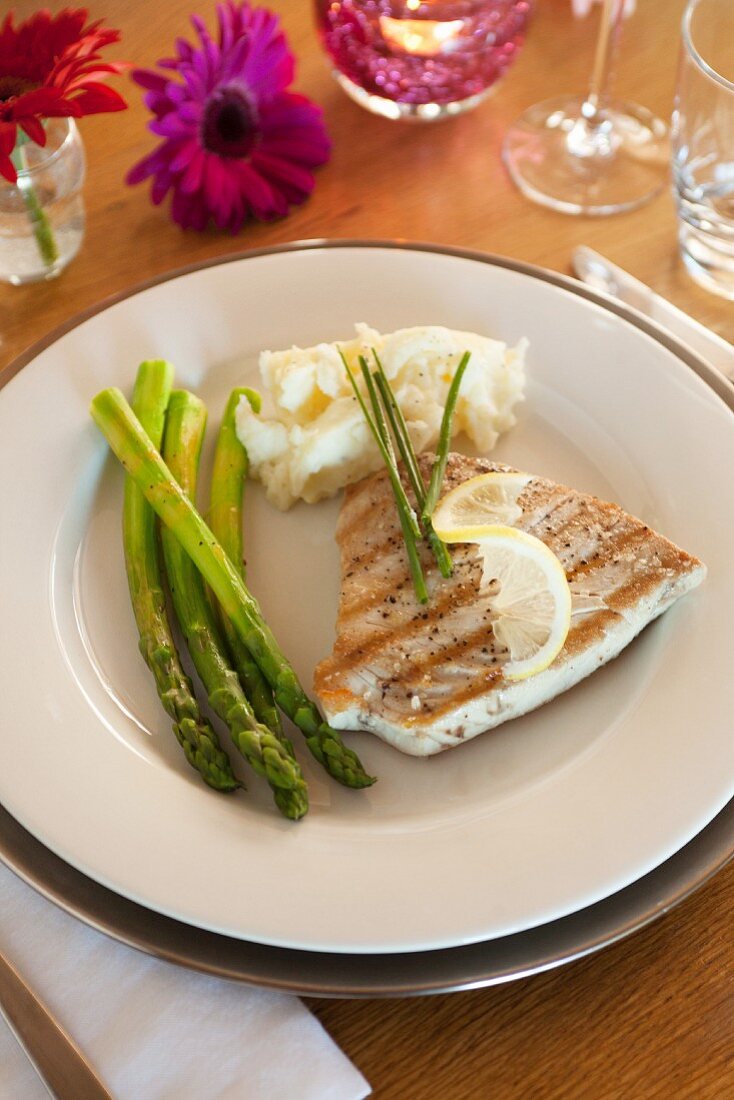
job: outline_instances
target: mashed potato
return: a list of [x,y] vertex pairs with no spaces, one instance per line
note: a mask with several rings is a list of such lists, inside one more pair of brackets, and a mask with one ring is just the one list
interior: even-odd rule
[[525,340],[513,348],[486,337],[435,326],[409,328],[383,335],[363,324],[356,325],[356,338],[338,345],[323,343],[311,348],[262,353],[259,361],[266,405],[270,399],[270,415],[256,415],[244,398],[237,409],[237,435],[248,451],[251,474],[264,484],[268,498],[283,511],[299,499],[312,503],[380,468],[382,461],[354,395],[336,347],[340,347],[359,378],[358,355],[363,354],[371,364],[373,347],[378,353],[404,415],[417,453],[435,446],[449,385],[464,351],[472,352],[461,386],[453,422],[453,434],[465,433],[483,454],[495,446],[499,433],[515,425],[514,405],[523,398]]

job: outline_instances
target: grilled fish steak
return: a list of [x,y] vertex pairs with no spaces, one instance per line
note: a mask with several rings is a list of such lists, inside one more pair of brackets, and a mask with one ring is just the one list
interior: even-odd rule
[[[502,670],[510,655],[493,637],[492,592],[480,593],[481,565],[477,548],[467,544],[450,547],[455,566],[452,578],[441,579],[429,549],[421,550],[430,597],[428,606],[416,603],[399,522],[385,471],[347,488],[337,527],[342,576],[336,643],[332,655],[317,665],[314,687],[330,723],[337,729],[371,731],[409,755],[433,755],[546,703],[616,656],[644,627],[705,578],[705,565],[620,508],[541,477],[532,477],[516,501],[522,512],[515,526],[540,539],[560,558],[573,596],[572,624],[562,650],[546,670],[519,682],[505,679]],[[442,492],[480,473],[512,469],[486,460],[451,454]],[[421,456],[424,477],[430,472],[431,456]]]

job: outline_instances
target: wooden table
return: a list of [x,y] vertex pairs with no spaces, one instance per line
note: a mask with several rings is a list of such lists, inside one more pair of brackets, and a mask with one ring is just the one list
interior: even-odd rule
[[[548,212],[524,200],[508,181],[498,158],[504,131],[525,106],[556,91],[582,89],[590,67],[595,20],[574,22],[567,0],[541,0],[526,46],[498,94],[474,112],[437,126],[404,126],[370,116],[348,100],[329,76],[304,0],[270,0],[280,14],[300,62],[297,86],[323,105],[335,148],[331,162],[319,172],[316,190],[307,204],[276,224],[248,226],[238,237],[182,232],[149,203],[145,188],[127,189],[122,180],[127,169],[152,146],[139,94],[129,87],[129,112],[84,120],[81,127],[88,153],[88,234],[81,253],[59,281],[22,289],[0,286],[0,365],[4,366],[31,343],[101,299],[175,267],[251,247],[315,237],[402,238],[484,249],[566,272],[574,245],[589,243],[729,339],[734,340],[734,308],[691,284],[677,256],[673,202],[667,191],[639,212],[607,219],[574,219]],[[496,988],[446,996],[390,1002],[310,1001],[310,1007],[370,1080],[380,1100],[475,1100],[479,1097],[718,1098],[734,1095],[734,952],[729,905],[734,906],[733,865],[675,911],[624,942],[560,970]],[[684,0],[639,0],[640,11],[629,25],[618,69],[617,90],[666,116],[670,114],[676,69],[677,29]],[[186,6],[173,0],[108,0],[94,9],[124,31],[119,54],[146,65],[168,52],[176,34],[187,33]],[[201,0],[196,9],[209,19],[214,4]],[[37,5],[21,0],[15,7],[23,17]]]

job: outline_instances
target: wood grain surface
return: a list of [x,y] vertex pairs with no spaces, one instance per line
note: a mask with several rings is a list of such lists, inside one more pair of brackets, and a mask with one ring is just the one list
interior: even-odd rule
[[[123,175],[153,145],[138,90],[128,85],[129,112],[86,119],[80,123],[88,154],[87,236],[81,252],[60,280],[21,289],[0,285],[0,367],[76,313],[136,283],[182,265],[252,247],[315,237],[402,238],[483,249],[569,273],[570,252],[578,243],[590,244],[727,338],[734,340],[734,307],[694,286],[677,256],[674,205],[668,189],[641,211],[605,219],[573,219],[535,207],[515,192],[500,163],[501,140],[509,123],[529,104],[561,90],[581,90],[590,70],[597,17],[573,21],[568,0],[540,0],[526,46],[498,92],[474,112],[437,125],[401,125],[371,116],[349,101],[332,80],[313,29],[307,0],[269,0],[279,12],[299,60],[297,87],[323,105],[335,148],[330,163],[318,172],[317,188],[308,202],[281,222],[248,226],[237,236],[183,233],[149,202],[146,187],[126,188]],[[730,904],[734,902],[734,865],[682,905],[641,933],[596,955],[553,972],[487,990],[402,1001],[310,1001],[309,1005],[370,1081],[379,1100],[473,1100],[477,1098],[722,1098],[734,1095],[734,950]],[[628,24],[616,76],[616,91],[669,117],[671,111],[682,0],[639,0],[638,12]],[[175,36],[188,33],[188,5],[175,0],[106,0],[93,11],[124,31],[118,54],[145,65],[168,53]],[[14,5],[21,17],[39,5],[22,0]],[[211,18],[213,2],[198,0],[196,11]]]

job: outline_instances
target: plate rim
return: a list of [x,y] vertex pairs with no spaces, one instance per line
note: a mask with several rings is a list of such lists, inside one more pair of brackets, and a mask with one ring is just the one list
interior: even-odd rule
[[0,805],[0,861],[28,885],[52,903],[102,934],[167,962],[247,985],[300,996],[358,999],[395,998],[465,991],[502,984],[557,968],[619,942],[670,912],[711,880],[734,858],[734,799],[702,831],[672,857],[634,883],[587,908],[520,933],[463,946],[420,952],[377,954],[331,953],[276,947],[227,936],[180,922],[125,898],[76,870],[36,839]]
[[308,238],[252,249],[244,249],[178,267],[141,281],[126,289],[111,294],[62,322],[12,359],[0,373],[0,391],[26,366],[61,338],[98,314],[125,300],[154,287],[201,270],[269,255],[325,249],[360,248],[426,252],[476,261],[517,272],[556,286],[596,304],[631,323],[671,351],[700,377],[734,410],[734,382],[659,324],[636,309],[605,293],[592,288],[573,277],[535,264],[494,253],[454,246],[394,238]]
[[[114,305],[158,285],[204,269],[274,254],[341,248],[390,249],[452,256],[511,270],[555,286],[598,305],[632,324],[669,350],[697,374],[734,412],[734,385],[703,358],[638,311],[559,272],[482,251],[405,240],[342,238],[302,240],[243,250],[176,268],[116,293],[69,318],[13,359],[1,374],[0,390],[27,365],[71,330]],[[699,868],[696,862],[690,875],[678,885],[669,899],[649,905],[599,937],[560,952],[551,950],[511,971],[495,968],[474,978],[464,976],[457,984],[409,983],[396,991],[390,982],[383,990],[368,982],[370,992],[360,992],[357,984],[354,992],[331,984],[295,988],[261,972],[253,977],[246,966],[225,974],[255,984],[324,996],[391,996],[444,991],[494,983],[555,966],[612,942],[644,925],[685,898],[711,877],[734,855],[734,835],[717,848],[712,861]],[[147,915],[197,934],[242,944],[248,948],[297,956],[317,956],[344,960],[345,956],[288,948],[277,948],[224,936],[178,922],[121,897],[72,868],[28,833],[19,855],[12,856],[7,845],[7,817],[25,834],[21,826],[3,808],[0,823],[0,858],[40,892],[76,916],[131,945],[213,973],[223,972],[185,949],[170,955],[154,936],[129,939],[130,932],[112,918],[95,920],[92,907],[70,905],[66,891],[56,891],[44,876],[34,875],[28,850],[37,845],[71,874],[82,878],[97,891],[111,895],[112,901],[132,907]],[[391,959],[462,952],[478,947],[487,950],[491,944],[508,944],[533,933],[566,924],[580,914],[573,914],[536,929],[465,947],[444,948],[429,952],[389,953]],[[654,876],[689,848],[734,806],[734,799],[702,832],[665,863],[625,889],[580,912],[587,915]],[[368,960],[385,956],[363,954],[346,956]]]

